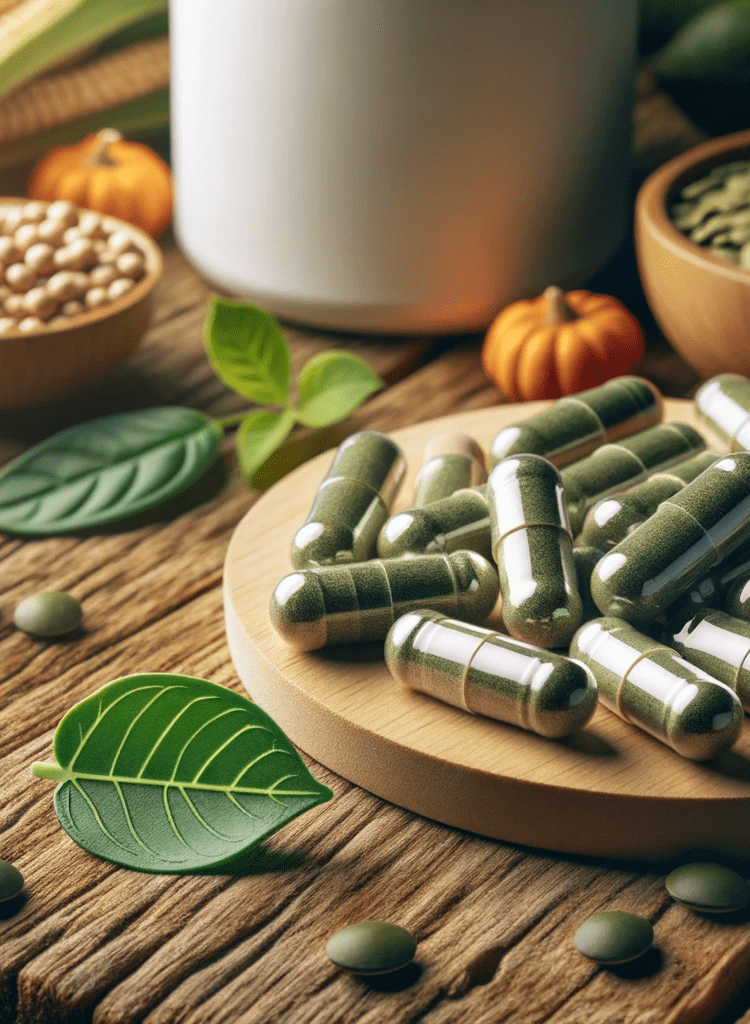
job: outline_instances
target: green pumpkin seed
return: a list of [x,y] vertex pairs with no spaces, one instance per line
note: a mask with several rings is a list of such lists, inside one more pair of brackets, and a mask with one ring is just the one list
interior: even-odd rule
[[574,939],[575,945],[579,952],[593,960],[603,964],[619,964],[633,960],[641,956],[651,947],[653,940],[653,929],[649,921],[638,915],[622,911],[608,911],[596,914],[587,919],[576,931]]
[[326,953],[336,965],[356,973],[369,975],[389,973],[404,967],[412,961],[416,948],[416,942],[409,932],[398,925],[386,922],[368,920],[347,926],[336,932],[329,940],[326,946]]
[[19,895],[23,887],[24,881],[21,872],[12,864],[0,859],[0,903],[10,900]]
[[14,621],[17,628],[32,635],[44,637],[56,637],[72,632],[80,627],[82,619],[82,610],[78,601],[67,593],[51,591],[46,591],[26,598],[15,609]]
[[665,883],[668,892],[676,900],[695,910],[717,913],[741,910],[750,900],[750,883],[734,871],[720,864],[699,862],[683,865],[672,871],[667,877]]

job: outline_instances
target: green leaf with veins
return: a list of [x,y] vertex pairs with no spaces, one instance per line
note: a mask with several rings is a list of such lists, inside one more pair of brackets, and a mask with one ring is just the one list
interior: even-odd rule
[[53,746],[56,764],[34,764],[32,774],[59,782],[53,798],[58,819],[71,838],[90,853],[131,869],[162,873],[186,873],[224,866],[304,811],[332,797],[332,792],[314,779],[283,732],[269,716],[247,698],[210,681],[187,676],[155,673],[134,675],[111,682],[70,709],[57,726]]
[[264,411],[256,411],[247,415],[240,423],[235,440],[238,461],[243,477],[249,481],[255,472],[283,442],[292,430],[295,422],[294,412],[273,413]]
[[384,383],[366,362],[351,352],[333,349],[318,354],[310,359],[302,368],[299,378],[299,399],[296,411],[297,420],[306,426],[315,427],[327,426],[345,418],[369,396],[383,387]]
[[269,314],[246,303],[230,301],[214,296],[209,305],[204,327],[204,339],[207,356],[215,372],[227,385],[252,402],[285,406],[288,402],[290,383],[290,368],[289,351],[278,321]]
[[45,536],[89,529],[130,517],[158,506],[193,485],[211,466],[217,457],[223,430],[203,413],[180,407],[158,407],[94,419],[61,431],[19,456],[0,473],[0,530],[22,535]]

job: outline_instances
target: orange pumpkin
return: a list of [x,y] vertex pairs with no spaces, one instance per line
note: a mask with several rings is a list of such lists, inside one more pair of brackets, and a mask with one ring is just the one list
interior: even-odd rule
[[121,219],[135,225],[155,237],[165,229],[171,219],[172,207],[172,177],[168,165],[150,148],[142,144],[126,141],[115,129],[104,129],[79,143],[53,149],[37,164],[31,175],[28,192],[30,198],[48,201],[66,199],[79,206]]
[[641,364],[644,352],[643,334],[638,321],[616,298],[583,290],[565,292],[552,285],[539,297],[510,304],[496,317],[487,332],[482,349],[482,363],[486,374],[504,394],[514,400],[557,398],[596,386],[615,376],[633,373]]

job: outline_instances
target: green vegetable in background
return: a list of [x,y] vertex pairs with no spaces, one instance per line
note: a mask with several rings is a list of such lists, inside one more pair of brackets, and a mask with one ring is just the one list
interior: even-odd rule
[[111,682],[73,707],[58,724],[53,743],[56,764],[34,764],[33,775],[58,782],[53,799],[60,824],[77,844],[95,855],[126,867],[158,873],[184,873],[222,868],[305,810],[332,798],[331,790],[314,780],[291,743],[270,716],[244,696],[210,681],[181,675],[155,673],[133,675]]
[[205,325],[205,342],[208,358],[216,373],[228,385],[251,402],[279,407],[273,410],[257,410],[221,421],[224,426],[239,422],[236,442],[239,465],[247,480],[286,439],[296,423],[317,428],[328,426],[345,418],[384,384],[365,361],[348,351],[333,349],[315,355],[301,368],[298,384],[298,402],[292,402],[289,352],[279,324],[272,316],[248,304],[215,298],[210,305]]
[[673,78],[750,82],[750,0],[725,0],[712,6],[688,21],[654,57],[654,67],[660,79]]
[[664,43],[680,28],[693,17],[722,0],[640,0],[640,38],[642,50],[651,51]]

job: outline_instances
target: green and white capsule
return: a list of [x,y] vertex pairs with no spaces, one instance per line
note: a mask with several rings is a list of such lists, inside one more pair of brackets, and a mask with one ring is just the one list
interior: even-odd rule
[[476,440],[464,433],[457,432],[437,435],[426,445],[423,464],[416,479],[413,507],[420,507],[450,496],[456,491],[486,483],[487,475],[485,454]]
[[679,656],[675,650],[659,644],[624,621],[615,617],[602,617],[584,624],[574,636],[570,646],[570,657],[580,660],[590,668],[596,680],[600,700],[609,710],[667,744],[684,757],[699,761],[711,759],[730,747],[739,735],[743,720],[742,706],[736,694],[731,688]]
[[319,487],[304,525],[296,532],[292,545],[291,563],[296,568],[365,561],[374,554],[378,533],[386,520],[405,473],[406,463],[400,447],[388,436],[374,431],[364,431],[352,435],[340,445],[329,470]]
[[386,637],[385,658],[391,674],[401,683],[468,712],[496,719],[551,738],[569,735],[584,726],[595,710],[597,693],[593,678],[587,669],[563,656],[543,650],[482,627],[468,624],[425,609],[419,609],[408,613],[397,620]]
[[737,694],[745,710],[750,710],[750,622],[740,620],[717,609],[703,609],[668,639],[669,644],[675,648],[682,657],[732,688]]
[[605,551],[610,549],[654,513],[661,502],[671,497],[721,457],[717,454],[704,451],[669,469],[654,473],[645,480],[622,493],[618,493],[597,502],[587,511],[581,530],[581,542]]
[[738,577],[723,595],[723,608],[731,616],[746,621],[750,621],[750,571],[746,571]]
[[528,454],[506,458],[491,471],[487,485],[490,510],[492,553],[498,568],[503,604],[503,623],[511,636],[545,648],[566,646],[582,619],[582,603],[578,590],[576,571],[572,551],[572,539],[564,502],[560,473],[549,461],[540,456]]
[[[661,618],[668,632],[674,633],[703,609],[722,609],[736,618],[750,618],[750,588],[745,585],[750,579],[750,542],[744,542],[706,574],[702,576],[666,608]],[[743,594],[748,603],[746,615],[742,610]]]
[[314,650],[328,645],[356,643],[384,639],[394,620],[414,607],[427,607],[474,622],[483,622],[493,609],[498,596],[498,579],[494,566],[475,552],[459,551],[449,555],[426,555],[405,559],[375,560],[359,563],[311,568],[290,573],[277,584],[271,599],[269,613],[272,625],[287,644],[299,650]]
[[700,386],[694,400],[699,414],[721,439],[727,442],[730,452],[750,450],[750,380],[740,375],[728,373],[715,376]]
[[662,503],[653,515],[607,553],[597,565],[592,576],[592,597],[603,614],[618,616],[637,625],[645,625],[666,611],[673,602],[730,553],[750,538],[750,453],[739,452],[722,457],[679,492]]
[[705,441],[692,426],[680,423],[667,423],[654,426],[616,443],[605,444],[588,456],[563,470],[561,474],[570,523],[574,537],[580,533],[588,510],[601,499],[615,492],[634,486],[650,475],[688,458],[705,448]]
[[525,453],[542,455],[559,468],[589,454],[601,444],[633,434],[661,421],[663,413],[661,392],[650,382],[636,376],[620,376],[594,388],[561,398],[542,412],[504,428],[495,437],[490,448],[490,468],[507,456]]
[[595,567],[604,555],[605,551],[586,545],[573,546],[573,556],[579,593],[583,607],[582,621],[599,616],[599,612],[591,596],[591,577]]
[[474,550],[490,560],[491,548],[490,514],[486,484],[475,487],[462,489],[447,497],[422,507],[407,509],[388,519],[378,535],[377,550],[380,558],[393,558],[422,553],[449,553],[456,550]]

